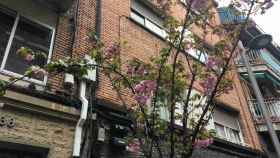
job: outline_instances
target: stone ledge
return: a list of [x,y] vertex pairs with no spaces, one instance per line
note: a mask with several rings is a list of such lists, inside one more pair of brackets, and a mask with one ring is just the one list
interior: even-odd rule
[[19,110],[29,111],[30,112],[37,113],[50,116],[61,119],[72,121],[77,121],[79,116],[79,110],[73,107],[69,107],[53,102],[47,100],[34,97],[24,94],[8,90],[5,95],[4,97],[0,97],[2,103],[3,101],[4,105],[4,108],[15,108]]

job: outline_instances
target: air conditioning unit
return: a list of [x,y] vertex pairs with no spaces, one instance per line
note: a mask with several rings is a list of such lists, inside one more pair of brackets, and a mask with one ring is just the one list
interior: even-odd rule
[[[95,82],[96,80],[96,74],[97,70],[96,72],[96,66],[95,68],[89,69],[87,75],[83,76],[83,78],[89,81]],[[92,64],[92,65],[96,64],[95,60],[90,57],[89,55],[85,55],[85,60],[86,60],[88,64]]]

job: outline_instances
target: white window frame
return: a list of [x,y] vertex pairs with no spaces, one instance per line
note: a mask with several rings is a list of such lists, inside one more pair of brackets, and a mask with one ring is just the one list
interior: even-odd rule
[[[51,30],[52,32],[52,36],[51,38],[49,50],[47,59],[47,63],[49,63],[50,62],[53,50],[55,37],[55,32],[56,32],[55,28],[51,26],[34,19],[30,17],[27,17],[23,15],[18,12],[15,13],[17,13],[14,22],[9,39],[5,50],[1,65],[0,69],[0,73],[4,74],[5,75],[17,77],[21,77],[24,75],[7,70],[5,70],[5,67],[12,44],[16,31],[20,18],[21,17],[25,18],[37,24],[47,28]],[[27,81],[35,83],[39,85],[46,85],[48,77],[46,74],[43,79],[44,80],[40,80],[31,78],[24,78],[25,81]]]
[[[238,144],[244,145],[244,140],[239,124],[239,122],[237,122],[238,124],[238,128],[240,129],[234,129],[228,126],[221,124],[217,122],[214,122],[215,129],[217,132],[216,125],[217,124],[222,127],[223,127],[223,129],[225,133],[225,138],[223,138],[217,135],[218,138],[224,139],[233,143]],[[231,140],[231,139],[229,135],[230,135],[228,130],[238,131],[238,135],[240,140],[240,142],[235,142],[237,141]]]
[[[130,18],[137,23],[141,25],[150,31],[163,38],[166,38],[167,34],[163,27],[160,26],[154,22],[152,22],[154,21],[146,17],[140,13],[135,10],[131,8]],[[152,24],[160,30],[162,31],[162,33],[158,33],[160,32],[154,30],[150,27],[147,26],[147,22],[151,23]],[[142,18],[143,18],[144,22],[144,24],[143,24],[139,22],[134,18],[133,14],[135,14]]]

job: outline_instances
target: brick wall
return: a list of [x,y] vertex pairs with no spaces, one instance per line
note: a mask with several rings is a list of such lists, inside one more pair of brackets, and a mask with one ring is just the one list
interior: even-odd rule
[[[143,60],[149,60],[151,56],[156,55],[160,49],[164,44],[162,40],[148,31],[144,29],[137,24],[132,21],[128,18],[130,14],[130,0],[107,0],[102,2],[102,40],[106,43],[114,42],[119,40],[128,42],[128,47],[121,51],[121,59],[123,62],[134,57],[139,58]],[[240,82],[237,75],[237,72],[232,72],[234,83],[234,89],[229,95],[225,95],[220,99],[230,106],[231,106],[240,111],[240,123],[243,133],[246,142],[250,147],[260,149],[260,145],[258,140],[256,131],[252,120],[250,114],[245,98],[242,92]],[[118,96],[112,89],[112,87],[108,81],[108,79],[106,79],[101,75],[99,79],[100,83],[98,92],[97,94],[98,96],[110,101],[120,103]],[[183,13],[180,13],[175,10],[182,11],[182,5],[172,8],[173,13],[175,13],[181,18]],[[219,38],[211,35],[207,35],[207,40],[213,42]],[[131,101],[130,95],[124,92],[125,96],[124,97],[127,102]],[[199,32],[198,28],[193,27],[193,30]]]

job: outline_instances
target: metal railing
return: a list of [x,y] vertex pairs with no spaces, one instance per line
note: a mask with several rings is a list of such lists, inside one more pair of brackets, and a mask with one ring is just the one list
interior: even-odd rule
[[[265,100],[265,104],[268,110],[270,117],[273,123],[274,122],[280,122],[280,98],[266,98]],[[257,124],[264,123],[264,118],[259,104],[256,99],[250,99],[249,102],[250,110],[253,117],[253,118]]]
[[[280,61],[278,61],[275,57],[270,54],[270,52],[264,49],[262,50],[252,50],[246,53],[247,57],[247,58],[252,66],[257,65],[265,65],[271,70],[275,73],[280,76]],[[235,59],[235,61],[236,65],[240,66],[244,66],[244,63],[240,56],[239,57]]]
[[[252,65],[261,64],[265,64],[265,62],[262,58],[261,56],[261,52],[260,51],[252,50],[248,52],[247,53],[247,59],[248,59],[250,64]],[[236,61],[238,65],[244,65],[244,63],[242,59],[240,58],[239,57]]]

